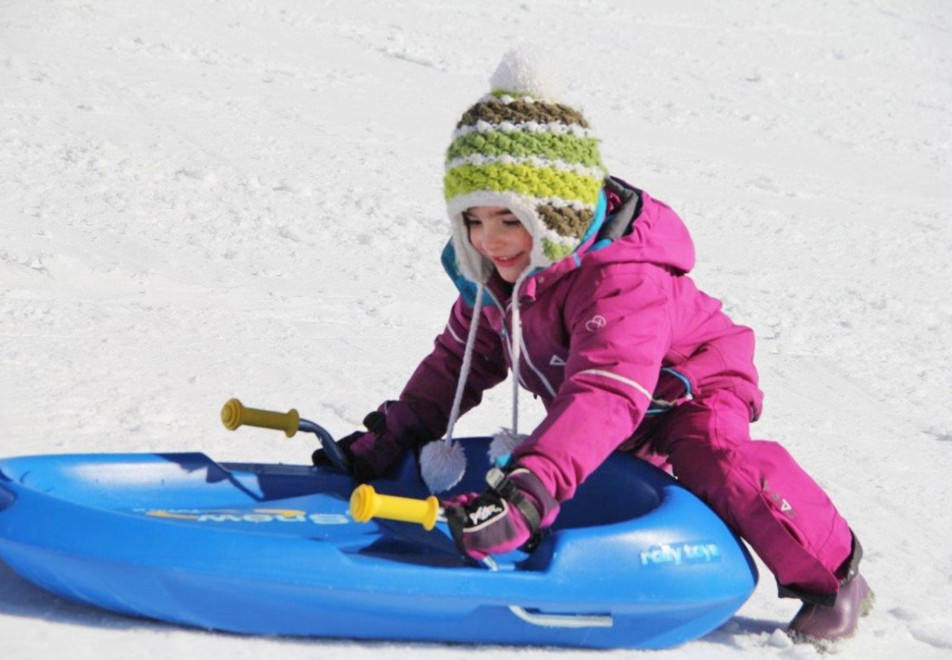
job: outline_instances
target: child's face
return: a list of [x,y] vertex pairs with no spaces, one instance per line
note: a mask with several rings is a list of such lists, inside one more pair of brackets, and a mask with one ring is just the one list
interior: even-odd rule
[[507,207],[481,206],[468,209],[463,215],[470,241],[479,254],[491,261],[502,278],[513,284],[529,264],[532,245],[532,237],[518,218]]

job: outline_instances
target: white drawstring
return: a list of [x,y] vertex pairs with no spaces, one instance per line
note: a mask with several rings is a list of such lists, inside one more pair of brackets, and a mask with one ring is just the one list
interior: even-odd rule
[[[465,474],[466,464],[465,454],[460,444],[453,439],[455,427],[459,417],[466,385],[471,368],[472,358],[481,315],[484,291],[484,284],[477,281],[477,292],[470,326],[467,336],[460,372],[444,439],[426,444],[421,450],[420,459],[421,474],[430,491],[436,493],[448,490],[457,484]],[[507,455],[524,439],[518,435],[519,398],[519,375],[522,337],[519,292],[522,284],[532,271],[528,267],[516,280],[511,298],[512,314],[512,329],[509,350],[511,357],[513,377],[512,408],[512,430],[504,429],[496,435],[489,448],[490,460]]]
[[481,313],[484,290],[484,283],[478,282],[472,318],[464,350],[464,354],[453,402],[444,439],[426,444],[421,450],[419,460],[421,475],[428,488],[434,493],[446,491],[456,485],[464,476],[466,468],[465,452],[460,444],[453,440],[454,429],[460,413],[465,386],[471,367],[472,357]]
[[531,267],[525,270],[517,279],[514,285],[511,299],[512,313],[512,329],[509,350],[511,358],[513,378],[512,393],[512,424],[510,429],[503,428],[495,434],[488,451],[488,456],[491,463],[499,463],[504,464],[508,461],[511,454],[527,437],[519,434],[519,395],[522,335],[521,320],[521,310],[519,302],[521,286],[531,272]]
[[512,327],[510,353],[512,360],[513,383],[512,406],[512,425],[511,432],[514,436],[518,435],[519,401],[521,346],[522,341],[521,318],[519,299],[519,292],[522,284],[532,271],[531,267],[527,267],[519,276],[515,283],[511,299],[512,313]]
[[472,356],[480,318],[483,301],[483,292],[484,286],[483,282],[478,282],[475,302],[471,322],[466,341],[463,360],[451,410],[446,435],[446,442],[452,442],[454,430],[460,412],[462,399],[469,373],[471,369]]

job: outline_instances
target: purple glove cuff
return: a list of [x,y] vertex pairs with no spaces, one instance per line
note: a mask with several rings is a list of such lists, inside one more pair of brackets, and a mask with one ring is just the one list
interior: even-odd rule
[[525,545],[534,539],[539,530],[551,525],[558,514],[559,504],[545,488],[539,479],[527,469],[518,466],[501,481],[490,471],[491,489],[481,494],[466,493],[444,501],[444,508],[455,541],[461,552],[478,561],[492,554],[503,554]]
[[381,476],[397,462],[406,450],[417,446],[430,439],[429,435],[422,426],[418,417],[408,404],[398,401],[387,401],[380,405],[376,412],[368,414],[363,423],[369,430],[347,446],[354,464],[354,476],[360,481],[367,481]]
[[406,448],[415,448],[437,437],[429,431],[417,413],[408,403],[397,400],[385,401],[378,408],[378,412],[385,417],[385,430],[394,438],[397,443]]
[[380,434],[372,432],[365,433],[352,443],[349,448],[354,463],[355,475],[361,482],[378,477],[394,464],[405,450],[387,431]]
[[508,475],[510,481],[520,489],[525,497],[527,497],[540,513],[540,521],[539,528],[544,529],[550,526],[557,516],[560,508],[558,501],[550,494],[541,481],[535,474],[526,468],[518,466]]

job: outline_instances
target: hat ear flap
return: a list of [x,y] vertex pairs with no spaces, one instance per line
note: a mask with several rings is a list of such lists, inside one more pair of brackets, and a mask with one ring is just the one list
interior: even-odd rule
[[545,268],[554,261],[547,257],[544,248],[547,232],[538,215],[535,200],[511,193],[499,193],[491,191],[477,191],[448,201],[453,245],[457,255],[457,263],[460,273],[471,281],[485,283],[495,270],[494,266],[477,252],[470,241],[465,219],[466,210],[482,206],[504,207],[510,210],[523,224],[534,241],[529,264],[534,268]]

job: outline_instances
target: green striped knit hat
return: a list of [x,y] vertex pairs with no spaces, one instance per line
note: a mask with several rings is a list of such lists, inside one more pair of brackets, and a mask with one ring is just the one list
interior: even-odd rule
[[598,143],[583,115],[576,109],[553,100],[558,94],[541,53],[524,48],[507,52],[491,79],[491,92],[466,111],[458,123],[446,155],[444,189],[457,257],[462,274],[471,280],[485,282],[494,268],[478,254],[469,242],[462,214],[468,209],[477,206],[500,206],[508,208],[521,220],[534,239],[530,267],[545,267],[569,254],[577,247],[593,219],[606,171],[599,154]]

